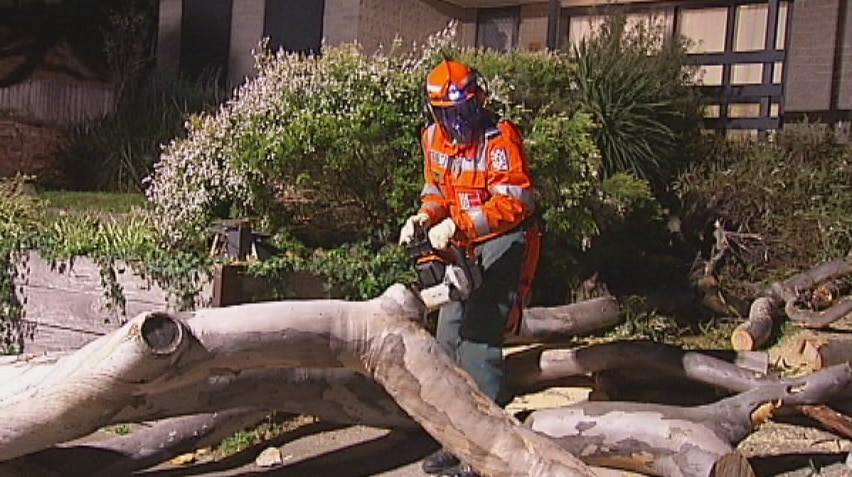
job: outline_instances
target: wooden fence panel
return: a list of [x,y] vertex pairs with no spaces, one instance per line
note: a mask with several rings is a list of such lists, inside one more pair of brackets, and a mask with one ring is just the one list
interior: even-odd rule
[[[117,328],[127,319],[143,312],[155,310],[174,310],[166,291],[134,274],[129,267],[117,275],[117,282],[121,285],[126,302],[124,314],[111,307],[104,293],[100,277],[100,267],[87,257],[76,258],[72,267],[61,272],[55,269],[45,260],[36,253],[30,253],[29,260],[19,266],[19,278],[16,282],[16,290],[24,308],[26,322],[34,327],[34,339],[25,341],[24,353],[40,353],[75,349]],[[208,281],[198,299],[198,306],[208,306],[211,300],[212,284]]]
[[8,87],[0,88],[0,111],[8,111],[21,116],[42,121],[63,124],[76,124],[108,114],[114,107],[114,95],[110,86],[92,83],[78,83],[49,80],[28,80]]

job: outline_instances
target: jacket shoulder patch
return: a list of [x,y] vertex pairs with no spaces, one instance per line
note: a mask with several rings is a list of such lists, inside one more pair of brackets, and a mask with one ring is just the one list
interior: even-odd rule
[[490,159],[491,166],[492,170],[501,171],[508,171],[510,167],[508,155],[506,149],[502,147],[498,147],[491,150],[489,159]]

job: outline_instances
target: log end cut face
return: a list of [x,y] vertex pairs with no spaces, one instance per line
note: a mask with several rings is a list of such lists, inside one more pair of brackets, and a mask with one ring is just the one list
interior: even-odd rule
[[140,327],[140,333],[143,340],[152,352],[156,354],[170,354],[176,351],[183,338],[183,327],[179,322],[167,313],[154,312],[146,315]]

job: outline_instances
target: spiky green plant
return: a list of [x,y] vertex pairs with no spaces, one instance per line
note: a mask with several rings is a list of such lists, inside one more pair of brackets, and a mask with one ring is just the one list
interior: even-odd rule
[[701,105],[699,94],[690,86],[691,70],[686,66],[685,48],[680,40],[667,38],[662,29],[654,26],[651,21],[628,24],[624,16],[613,15],[608,17],[593,35],[577,44],[572,51],[575,67],[571,73],[578,90],[578,98],[583,108],[598,126],[596,140],[603,162],[603,172],[607,176],[620,172],[627,172],[649,180],[658,179],[667,175],[684,132],[693,132],[700,117]]

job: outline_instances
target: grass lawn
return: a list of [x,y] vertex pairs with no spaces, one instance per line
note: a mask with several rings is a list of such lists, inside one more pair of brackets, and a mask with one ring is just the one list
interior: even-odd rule
[[47,207],[71,211],[95,211],[111,213],[121,213],[128,212],[135,208],[144,208],[147,204],[147,200],[144,194],[124,193],[92,192],[60,191],[43,191],[38,194],[40,198],[47,202]]

